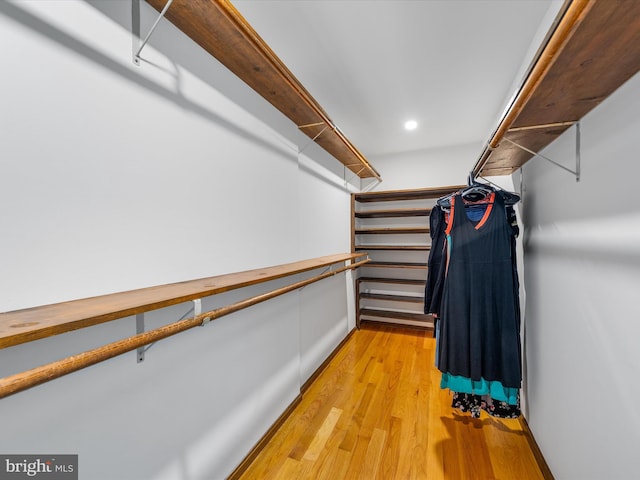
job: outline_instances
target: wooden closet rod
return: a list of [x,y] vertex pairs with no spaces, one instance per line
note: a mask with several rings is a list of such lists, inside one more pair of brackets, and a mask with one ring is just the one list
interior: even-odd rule
[[369,262],[369,258],[315,276],[311,278],[252,297],[227,306],[206,312],[189,319],[182,320],[75,355],[0,379],[0,399],[65,375],[166,338],[195,327],[203,325],[211,321],[303,287],[347,270],[354,269]]
[[493,149],[497,148],[502,140],[529,100],[572,36],[578,26],[587,14],[595,2],[591,0],[571,0],[568,6],[564,6],[564,12],[560,21],[542,49],[523,84],[484,149],[473,170],[473,176],[477,177],[487,161]]

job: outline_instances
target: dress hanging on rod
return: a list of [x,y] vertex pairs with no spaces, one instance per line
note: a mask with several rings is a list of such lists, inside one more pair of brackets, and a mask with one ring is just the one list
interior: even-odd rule
[[477,417],[482,408],[495,417],[519,417],[519,391],[521,383],[520,322],[519,296],[515,254],[515,240],[518,230],[513,203],[520,197],[484,184],[476,184],[437,201],[446,221],[446,228],[432,233],[432,251],[436,243],[436,252],[430,252],[429,272],[425,292],[425,312],[437,314],[436,332],[437,340],[436,365],[442,373],[441,386],[454,392],[453,406]]

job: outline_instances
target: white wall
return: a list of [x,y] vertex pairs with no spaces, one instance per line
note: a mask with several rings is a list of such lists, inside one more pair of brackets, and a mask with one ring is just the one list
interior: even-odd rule
[[479,142],[434,149],[407,152],[381,157],[373,157],[372,162],[384,180],[376,187],[374,191],[422,188],[465,184],[469,174],[482,149],[482,144]]
[[[131,0],[104,2],[62,1],[0,2],[0,60],[4,69],[0,82],[0,217],[3,223],[0,245],[0,312],[91,296],[267,266],[349,250],[349,197],[342,165],[316,148],[304,148],[309,142],[292,123],[166,21],[162,21],[142,55],[145,60],[140,68],[132,64]],[[347,297],[351,275],[342,274],[153,345],[140,365],[130,353],[0,401],[0,453],[78,453],[82,479],[224,479],[299,392],[300,386],[354,325]],[[0,351],[0,377],[135,334],[135,319],[126,319]],[[204,299],[205,308],[216,307],[297,280],[293,278]],[[147,314],[148,329],[190,314],[189,303]],[[141,32],[146,33],[158,14],[140,1]]]
[[[325,162],[313,162],[309,156],[313,154],[322,159],[321,148],[310,144],[300,156],[299,193],[299,237],[308,257],[315,257],[338,252],[349,252],[351,248],[350,229],[350,186],[343,181],[352,177],[350,171],[342,179],[335,173],[341,169],[328,170],[323,166]],[[355,325],[355,305],[353,299],[353,287],[352,270],[343,274],[306,287],[300,293],[300,318],[301,382],[304,383]],[[326,302],[331,297],[333,302]]]
[[[640,204],[637,197],[639,166],[636,160],[640,149],[640,75],[636,75],[581,121],[582,176],[578,184],[572,175],[540,159],[533,159],[524,168],[525,265],[527,294],[526,313],[526,333],[528,422],[555,477],[559,480],[628,480],[639,476],[640,415],[635,401],[640,395],[640,361],[637,344],[640,328],[637,298],[640,291]],[[541,153],[571,168],[575,166],[575,132],[571,129]]]

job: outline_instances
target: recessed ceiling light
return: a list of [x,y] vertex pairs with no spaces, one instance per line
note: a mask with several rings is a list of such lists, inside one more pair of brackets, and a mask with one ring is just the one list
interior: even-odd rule
[[409,120],[405,122],[404,127],[406,130],[411,131],[416,129],[418,125],[417,121],[413,120]]

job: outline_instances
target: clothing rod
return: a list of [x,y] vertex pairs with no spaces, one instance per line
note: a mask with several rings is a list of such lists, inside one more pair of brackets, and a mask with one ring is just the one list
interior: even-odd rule
[[311,278],[222,307],[142,333],[69,357],[0,379],[0,399],[49,381],[120,355],[146,345],[169,337],[219,318],[303,287],[347,270],[358,268],[371,260],[368,258],[315,276]]
[[473,169],[474,176],[479,175],[482,169],[487,162],[493,149],[497,148],[507,132],[511,127],[545,76],[576,30],[576,26],[581,22],[594,3],[588,0],[572,0],[566,9],[559,23],[539,54],[525,79],[494,132]]

